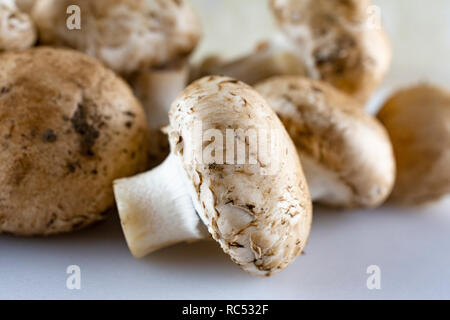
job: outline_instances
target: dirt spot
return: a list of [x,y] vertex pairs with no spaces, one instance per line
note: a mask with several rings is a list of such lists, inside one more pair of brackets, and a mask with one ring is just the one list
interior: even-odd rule
[[94,153],[92,149],[96,141],[99,137],[99,132],[94,126],[88,122],[88,113],[85,106],[82,104],[78,104],[78,107],[73,116],[71,120],[72,125],[75,131],[80,137],[80,153],[85,156],[94,156]]
[[128,111],[124,112],[125,115],[129,117],[135,118],[136,116],[136,114],[130,111]]
[[133,125],[133,122],[131,121],[127,121],[125,124],[126,128],[131,129]]
[[57,141],[58,137],[55,132],[51,129],[47,129],[42,135],[42,140],[47,143],[53,143]]

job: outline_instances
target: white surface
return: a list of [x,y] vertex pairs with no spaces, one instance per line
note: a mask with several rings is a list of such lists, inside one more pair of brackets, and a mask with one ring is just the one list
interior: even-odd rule
[[[399,210],[386,207],[371,211],[338,212],[316,208],[312,233],[304,256],[299,257],[293,265],[282,273],[267,279],[253,278],[236,267],[214,242],[178,246],[164,250],[142,260],[134,260],[127,249],[118,220],[114,216],[105,223],[78,233],[47,239],[26,239],[0,235],[0,299],[28,298],[33,299],[231,299],[404,299],[450,299],[450,199],[432,207]],[[392,39],[395,55],[392,72],[369,108],[373,111],[393,88],[424,80],[428,80],[448,87],[450,80],[450,2],[446,0],[380,0],[375,2],[381,6],[383,16]],[[256,41],[269,36],[275,28],[263,0],[193,0],[204,20],[206,34],[204,43],[197,53],[197,59],[209,52],[221,52],[230,57],[242,54],[251,49]],[[382,271],[381,290],[369,291],[366,286],[366,268],[371,265],[378,265]],[[70,265],[80,265],[82,290],[66,290],[66,268]]]
[[[134,260],[127,249],[118,220],[113,218],[98,226],[75,234],[47,239],[23,239],[4,236],[0,237],[0,298],[13,299],[19,298],[42,299],[54,298],[69,299],[338,299],[414,299],[418,298],[437,299],[450,298],[450,201],[437,206],[416,210],[397,211],[387,208],[375,211],[356,212],[337,212],[320,209],[316,210],[312,233],[305,255],[301,256],[286,270],[271,278],[253,278],[234,265],[214,242],[181,245],[163,250],[142,260]],[[69,291],[66,287],[66,268],[70,265],[78,265],[81,269],[81,290]],[[366,270],[369,265],[378,265],[381,269],[381,290],[369,291],[366,286],[367,275]]]

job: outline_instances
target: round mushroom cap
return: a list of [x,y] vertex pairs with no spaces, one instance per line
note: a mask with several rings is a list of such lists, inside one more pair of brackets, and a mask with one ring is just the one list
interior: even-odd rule
[[388,71],[391,59],[391,47],[386,34],[383,29],[375,8],[369,0],[271,0],[271,6],[278,22],[288,37],[298,44],[299,50],[301,50],[311,78],[324,81],[349,94],[362,103],[366,102],[379,85]]
[[[199,22],[190,5],[183,0],[50,0],[38,0],[33,10],[33,17],[37,24],[42,44],[71,47],[95,57],[117,72],[123,74],[128,74],[142,68],[151,67],[160,67],[187,56],[195,49],[200,37],[201,32]],[[81,29],[68,30],[67,21],[68,17],[66,11],[68,7],[75,5],[81,9]]]
[[382,204],[392,191],[395,175],[395,162],[391,143],[385,130],[377,120],[362,109],[357,107],[357,102],[326,83],[299,77],[278,77],[266,81],[256,86],[256,90],[259,91],[277,113],[297,147],[311,192],[313,200],[326,205],[341,207],[373,207]]
[[397,176],[395,185],[391,199],[395,202],[409,204],[418,204],[432,202],[450,194],[450,91],[431,85],[423,84],[397,92],[389,99],[377,116],[387,129],[394,147],[394,151],[397,164]]
[[36,29],[29,15],[19,10],[16,6],[14,0],[0,0],[0,52],[4,51],[23,50],[33,46],[36,41],[37,35]]
[[0,59],[0,231],[20,235],[50,235],[80,229],[104,218],[104,214],[114,203],[112,183],[116,179],[134,174],[146,168],[147,156],[147,127],[144,111],[126,84],[111,71],[105,68],[96,60],[75,51],[40,47],[17,53],[3,53]]
[[[180,159],[187,177],[197,211],[212,236],[231,257],[234,262],[252,275],[269,276],[285,268],[302,252],[309,234],[312,217],[312,206],[307,185],[295,147],[276,115],[264,99],[250,86],[228,77],[211,76],[200,79],[192,84],[174,101],[170,114],[169,138],[173,153]],[[198,137],[191,131],[200,132],[200,144]],[[239,150],[245,150],[239,157]]]

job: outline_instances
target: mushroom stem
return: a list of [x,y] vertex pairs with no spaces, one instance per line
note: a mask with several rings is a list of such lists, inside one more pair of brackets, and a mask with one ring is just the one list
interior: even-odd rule
[[242,81],[248,84],[253,85],[274,76],[281,75],[306,75],[306,69],[304,64],[297,53],[298,49],[294,48],[291,43],[287,41],[283,35],[279,34],[272,41],[259,43],[255,51],[239,59],[229,62],[223,61],[220,57],[214,56],[205,59],[191,76],[192,81],[207,75],[225,75]]
[[150,130],[149,148],[150,168],[153,168],[162,163],[169,153],[170,149],[167,136],[160,130],[169,123],[168,113],[172,102],[186,86],[188,78],[188,64],[184,61],[165,68],[151,69],[146,69],[133,74],[128,80],[135,94],[142,104],[146,113]]
[[197,214],[188,189],[186,185],[186,180],[179,161],[174,154],[170,154],[168,158],[159,166],[151,171],[134,177],[119,180],[114,183],[114,192],[125,238],[132,253],[136,258],[141,258],[150,253],[167,246],[182,242],[191,242],[208,238],[208,232]]
[[186,86],[188,78],[188,66],[185,62],[177,66],[158,69],[148,69],[137,73],[131,77],[129,81],[136,95],[141,102],[147,114],[150,128],[159,129],[169,123],[168,114],[171,103]]

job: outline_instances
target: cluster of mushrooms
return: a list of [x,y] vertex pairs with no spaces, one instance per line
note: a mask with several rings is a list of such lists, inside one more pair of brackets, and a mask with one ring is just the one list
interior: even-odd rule
[[[236,61],[227,61],[217,56],[209,57],[196,66],[190,66],[189,57],[200,41],[202,29],[194,11],[185,0],[0,0],[0,233],[28,236],[47,236],[81,229],[105,218],[112,207],[117,207],[126,239],[133,256],[140,257],[172,244],[214,238],[237,265],[253,275],[268,276],[283,270],[301,253],[307,242],[312,222],[312,202],[338,208],[374,208],[386,202],[414,205],[438,200],[450,193],[450,92],[425,83],[394,93],[375,118],[364,110],[364,105],[380,85],[390,66],[391,50],[383,28],[371,28],[366,25],[369,0],[270,0],[270,6],[280,26],[280,34],[258,45],[255,51]],[[275,130],[280,133],[280,153],[256,154],[256,162],[251,164],[197,162],[188,157],[197,145],[189,131],[200,121],[204,130]],[[77,5],[81,10],[81,29],[69,30],[66,25],[67,7]],[[263,174],[264,169],[276,159],[279,168],[270,174]],[[234,154],[234,143],[224,145],[223,153]],[[235,136],[247,144],[247,137]]]

